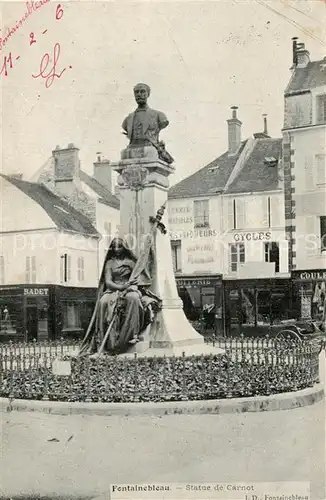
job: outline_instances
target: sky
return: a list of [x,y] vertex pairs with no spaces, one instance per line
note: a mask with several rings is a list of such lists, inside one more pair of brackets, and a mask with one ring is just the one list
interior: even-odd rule
[[[128,144],[121,132],[121,124],[126,115],[135,109],[132,87],[140,81],[151,86],[150,107],[163,111],[171,123],[160,135],[175,160],[176,173],[170,179],[172,185],[204,166],[227,149],[227,120],[231,115],[230,106],[239,106],[238,116],[242,123],[242,139],[246,138],[263,129],[262,113],[268,115],[268,131],[272,137],[281,137],[283,117],[283,92],[291,76],[292,52],[292,37],[297,36],[305,43],[312,60],[322,59],[326,54],[326,0],[248,0],[158,2],[154,1],[130,2],[115,2],[83,1],[61,2],[62,11],[56,20],[58,4],[50,1],[34,11],[0,50],[0,69],[11,53],[13,65],[7,64],[8,74],[0,76],[2,109],[1,122],[3,144],[0,171],[7,173],[22,172],[26,181],[47,161],[56,146],[66,147],[70,142],[78,146],[82,169],[90,173],[98,151],[112,161],[119,161],[121,150]],[[23,2],[2,2],[1,7],[2,35],[25,15],[26,7]],[[48,53],[51,59],[44,73],[51,69],[55,44],[60,50],[56,65],[56,75],[66,70],[46,88],[46,79],[39,76],[42,58]]]

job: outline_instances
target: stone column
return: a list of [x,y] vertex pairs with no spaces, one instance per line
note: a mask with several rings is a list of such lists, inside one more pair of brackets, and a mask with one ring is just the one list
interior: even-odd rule
[[[158,313],[149,333],[149,344],[151,351],[164,348],[164,353],[182,349],[188,354],[199,352],[205,352],[210,349],[204,344],[204,339],[189,323],[183,311],[183,304],[178,295],[174,273],[169,235],[167,210],[162,220],[168,232],[164,234],[157,230],[154,246],[154,272],[152,289],[162,300],[162,310]],[[139,199],[139,217],[142,222],[142,228],[143,232],[140,236],[139,249],[143,242],[143,235],[149,232],[151,225],[149,221],[149,216],[155,216],[157,211],[167,200],[169,182],[168,178],[176,169],[170,165],[159,159],[154,148],[150,148],[150,154],[145,157],[124,159],[111,165],[119,174],[118,180],[120,201],[120,216],[121,236],[126,237],[130,234],[130,221],[134,213],[137,191],[131,187],[132,178],[137,185],[137,179],[141,180],[141,187],[138,192]],[[132,233],[136,236],[135,226]]]

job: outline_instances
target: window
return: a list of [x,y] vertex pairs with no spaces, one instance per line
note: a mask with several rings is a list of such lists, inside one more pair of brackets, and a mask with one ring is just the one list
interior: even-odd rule
[[324,154],[319,154],[315,156],[316,170],[316,183],[319,184],[325,184],[326,182],[326,155]]
[[195,228],[198,228],[209,227],[209,200],[197,200],[195,201],[194,202],[194,222]]
[[279,253],[279,246],[277,242],[267,242],[269,243],[265,243],[265,262],[270,262],[275,263],[275,272],[278,273],[279,271],[280,256]]
[[239,199],[235,200],[229,199],[228,202],[228,225],[229,229],[242,229],[246,227],[246,209],[245,211],[246,204],[245,200]]
[[4,272],[5,272],[4,267],[4,257],[2,256],[0,256],[0,284],[4,284],[5,283],[5,279]]
[[229,245],[230,251],[230,271],[235,273],[238,269],[238,264],[240,263],[244,263],[245,261],[245,247],[244,243],[240,243],[236,244],[231,244]]
[[326,251],[326,216],[321,216],[320,219],[320,232],[321,246],[321,250],[322,252]]
[[36,257],[34,256],[31,257],[27,256],[26,259],[26,277],[25,279],[26,283],[36,283]]
[[181,240],[172,240],[171,243],[172,256],[173,262],[173,266],[174,272],[180,272],[182,268],[181,263]]
[[316,105],[317,103],[317,122],[318,124],[326,122],[326,94],[321,95],[317,96]]
[[77,261],[77,278],[79,282],[85,281],[84,280],[84,257],[79,257]]

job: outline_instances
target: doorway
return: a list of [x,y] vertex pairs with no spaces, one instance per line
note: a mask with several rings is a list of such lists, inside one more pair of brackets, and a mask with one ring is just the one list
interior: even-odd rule
[[35,338],[37,341],[38,335],[38,313],[37,306],[32,305],[34,306],[28,306],[26,309],[26,330],[27,342],[33,341]]

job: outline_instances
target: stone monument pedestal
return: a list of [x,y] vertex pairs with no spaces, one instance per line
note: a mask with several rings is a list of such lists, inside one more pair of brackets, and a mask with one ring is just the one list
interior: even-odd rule
[[[162,301],[162,308],[155,317],[154,321],[146,330],[141,341],[131,347],[127,354],[137,353],[141,355],[182,355],[183,351],[187,355],[213,354],[224,353],[222,349],[214,348],[205,344],[204,339],[191,325],[184,314],[182,301],[178,296],[173,267],[172,255],[169,236],[167,210],[161,222],[166,226],[167,234],[162,234],[158,228],[154,241],[154,268],[152,290]],[[123,159],[119,162],[111,164],[114,170],[118,172],[118,179],[120,203],[120,236],[126,239],[134,251],[138,256],[151,227],[149,218],[154,216],[159,208],[166,203],[169,184],[168,176],[174,172],[175,168],[159,159],[155,148],[137,148],[133,150],[127,148],[121,155]],[[139,157],[130,158],[133,154]]]

